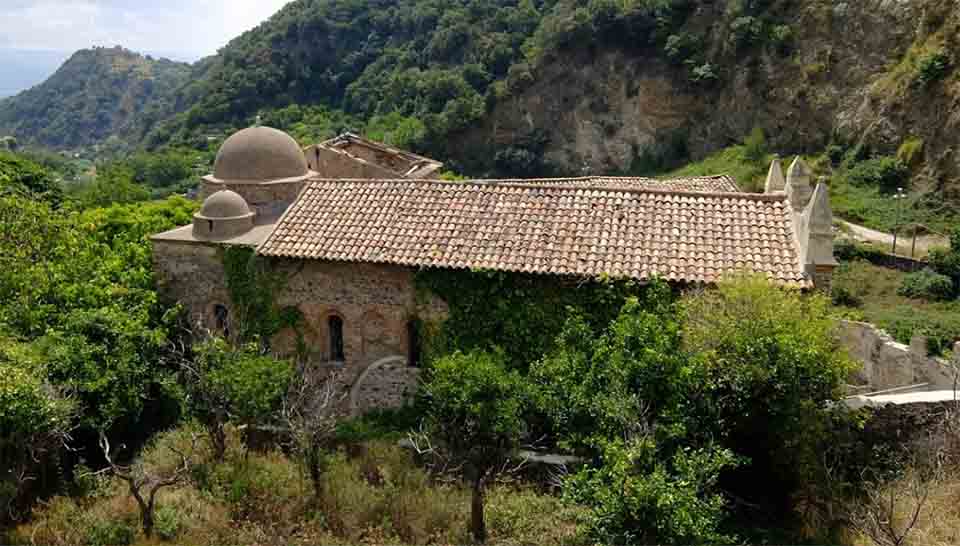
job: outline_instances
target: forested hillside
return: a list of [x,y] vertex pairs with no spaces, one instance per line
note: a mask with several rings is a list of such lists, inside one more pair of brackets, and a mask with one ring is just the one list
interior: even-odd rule
[[168,102],[173,91],[186,82],[191,70],[189,65],[161,59],[154,59],[120,48],[96,48],[77,52],[52,76],[44,83],[13,97],[0,101],[0,133],[15,134],[21,142],[55,148],[74,148],[102,142],[113,135],[134,142],[141,137],[138,129],[150,126],[164,112],[169,110]]

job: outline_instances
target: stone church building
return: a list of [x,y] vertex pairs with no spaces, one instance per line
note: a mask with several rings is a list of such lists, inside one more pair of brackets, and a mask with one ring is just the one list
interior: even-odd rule
[[[298,310],[303,318],[302,341],[311,362],[340,369],[349,392],[350,409],[355,413],[401,403],[415,387],[418,373],[417,323],[445,316],[445,303],[416,296],[413,279],[420,268],[479,269],[584,278],[602,275],[646,281],[656,277],[684,285],[708,285],[741,270],[763,274],[780,283],[807,289],[828,289],[834,267],[832,218],[826,184],[811,185],[810,171],[799,158],[784,177],[777,161],[772,165],[764,194],[743,193],[727,175],[667,180],[600,177],[452,182],[435,179],[442,164],[349,134],[303,150],[290,136],[274,129],[258,126],[235,133],[221,146],[212,174],[202,179],[203,204],[193,223],[152,237],[156,272],[163,295],[182,304],[197,328],[228,333],[236,316],[225,280],[223,249],[232,246],[249,247],[286,279],[275,303]],[[288,330],[271,339],[271,348],[281,354],[294,352],[299,339]]]

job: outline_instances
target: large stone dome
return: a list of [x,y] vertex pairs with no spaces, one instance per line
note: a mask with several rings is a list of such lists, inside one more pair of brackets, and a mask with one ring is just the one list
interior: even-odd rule
[[222,182],[263,182],[304,177],[309,173],[306,159],[298,143],[284,132],[268,127],[253,127],[239,131],[228,138],[221,147],[215,161],[213,178]]

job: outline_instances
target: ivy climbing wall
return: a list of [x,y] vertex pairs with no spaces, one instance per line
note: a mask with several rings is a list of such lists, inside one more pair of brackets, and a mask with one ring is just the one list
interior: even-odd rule
[[[217,331],[216,306],[221,305],[228,309],[230,335],[241,341],[259,340],[276,355],[303,360],[320,374],[333,369],[339,373],[350,409],[355,412],[399,405],[415,391],[420,370],[408,364],[411,340],[408,333],[411,321],[439,322],[448,311],[440,299],[416,291],[413,270],[399,266],[267,259],[255,255],[252,249],[211,244],[156,242],[154,252],[158,280],[163,297],[180,302],[195,328]],[[344,360],[334,362],[331,344],[331,321],[339,320]]]

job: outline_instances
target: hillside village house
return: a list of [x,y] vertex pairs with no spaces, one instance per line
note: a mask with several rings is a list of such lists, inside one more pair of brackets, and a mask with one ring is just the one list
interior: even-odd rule
[[[784,177],[777,161],[772,165],[764,194],[741,193],[733,180],[725,176],[665,180],[600,177],[452,182],[433,179],[442,166],[437,162],[350,135],[302,150],[291,137],[275,129],[258,127],[241,130],[226,141],[217,156],[213,173],[202,180],[203,205],[191,225],[153,236],[155,266],[163,294],[182,303],[196,326],[215,331],[230,330],[232,304],[225,280],[223,249],[237,245],[251,248],[289,278],[277,296],[277,305],[298,308],[304,319],[304,340],[312,360],[342,368],[352,412],[399,404],[415,387],[417,378],[416,319],[443,317],[444,303],[416,298],[413,280],[417,268],[480,269],[578,277],[606,276],[646,281],[656,277],[683,284],[709,284],[738,271],[758,272],[782,283],[808,289],[828,289],[834,267],[832,217],[826,185],[811,186],[809,169],[798,158]],[[294,334],[281,331],[270,344],[276,352],[294,351]]]

